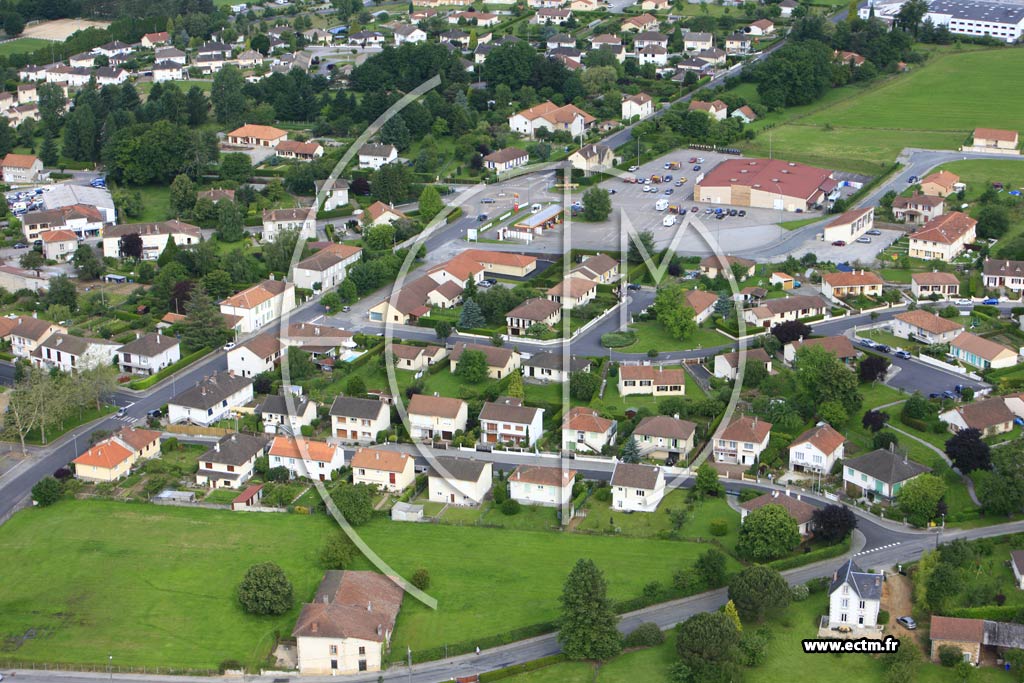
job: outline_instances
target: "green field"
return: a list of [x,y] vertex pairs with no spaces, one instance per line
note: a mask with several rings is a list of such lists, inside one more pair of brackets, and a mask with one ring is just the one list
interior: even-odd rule
[[715,347],[729,344],[731,340],[713,328],[707,323],[698,327],[691,336],[683,340],[673,338],[659,321],[647,321],[632,324],[628,327],[637,333],[637,341],[621,350],[632,353],[645,352],[651,349],[662,351],[671,351]]
[[[770,148],[779,157],[867,173],[876,172],[894,160],[903,147],[955,149],[966,141],[975,127],[992,127],[1018,130],[1024,128],[1024,74],[1016,67],[1020,55],[1009,48],[988,50],[934,53],[926,63],[914,66],[911,72],[876,81],[869,86],[847,86],[832,91],[816,103],[770,114],[756,124],[757,128],[778,124],[769,134],[763,130],[745,149],[750,154],[767,154]],[[756,90],[750,83],[736,89],[739,94],[756,101]],[[993,93],[999,93],[1000,106],[978,106],[991,100]]]
[[[222,660],[232,658],[253,666],[263,661],[273,645],[273,632],[290,633],[301,601],[310,599],[323,574],[315,559],[325,537],[335,525],[322,516],[262,515],[93,501],[63,501],[52,508],[22,511],[0,529],[0,583],[18,588],[0,593],[0,640],[5,643],[0,659],[103,665],[111,653],[122,666],[215,668]],[[690,566],[707,545],[675,541],[434,525],[398,524],[380,520],[359,529],[364,540],[403,576],[426,567],[433,577],[430,592],[440,603],[436,611],[407,598],[395,632],[396,652],[452,644],[554,619],[563,579],[579,557],[593,558],[607,575],[614,600],[636,597],[647,582],[669,583],[675,569]],[[296,607],[281,618],[256,618],[243,614],[235,601],[234,590],[249,564],[267,559],[280,563],[295,586]],[[495,588],[500,587],[502,602],[496,609]]]
[[31,53],[41,48],[54,44],[50,41],[37,38],[20,38],[0,44],[0,56],[10,56],[16,54]]

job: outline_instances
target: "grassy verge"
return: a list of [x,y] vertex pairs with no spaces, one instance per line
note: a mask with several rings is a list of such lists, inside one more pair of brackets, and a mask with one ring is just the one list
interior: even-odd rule
[[[109,405],[105,405],[99,409],[92,407],[84,410],[77,416],[70,418],[58,427],[52,427],[46,430],[46,443],[51,443],[69,431],[88,423],[96,419],[116,412],[117,407]],[[43,445],[42,435],[38,428],[30,431],[25,440],[27,444],[36,445]]]
[[182,358],[177,362],[150,376],[143,379],[132,380],[127,384],[127,388],[135,390],[144,390],[203,357],[213,350],[209,348],[204,348]]

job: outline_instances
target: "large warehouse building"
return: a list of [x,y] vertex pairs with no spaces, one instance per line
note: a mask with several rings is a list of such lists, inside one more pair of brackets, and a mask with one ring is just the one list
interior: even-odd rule
[[[1012,44],[1024,36],[1024,3],[1008,1],[968,0],[926,0],[929,8],[922,20],[931,20],[935,26],[946,26],[951,33],[976,37],[990,36]],[[905,0],[869,0],[859,5],[858,16],[865,20],[873,16],[891,25],[895,23],[896,18]]]
[[838,182],[832,177],[833,171],[781,160],[759,159],[732,159],[724,161],[697,181],[694,192],[695,201],[743,207],[765,208],[790,211],[805,210],[836,196]]

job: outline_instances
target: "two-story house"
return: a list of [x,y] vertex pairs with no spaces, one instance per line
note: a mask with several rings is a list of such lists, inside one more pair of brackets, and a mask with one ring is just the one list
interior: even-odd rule
[[297,668],[301,675],[340,675],[380,671],[383,667],[384,653],[390,646],[390,642],[404,594],[403,588],[390,577],[371,571],[331,570],[326,572],[311,603],[303,604],[292,635],[296,642]]
[[533,446],[543,434],[543,419],[544,409],[525,406],[520,398],[499,397],[497,401],[484,403],[479,414],[480,434],[480,441],[485,444],[508,443],[526,447]]
[[524,505],[538,505],[548,507],[562,507],[571,504],[573,487],[577,473],[575,470],[552,467],[525,465],[518,465],[508,479],[509,497]]
[[559,283],[548,289],[546,293],[549,300],[568,310],[586,305],[595,299],[597,294],[597,283],[589,279],[570,275]]
[[232,433],[222,437],[199,458],[199,468],[196,473],[196,484],[213,488],[239,488],[252,477],[256,459],[264,455],[267,445],[266,437],[237,433]]
[[577,266],[570,271],[571,275],[575,277],[583,277],[599,284],[610,284],[619,279],[620,269],[620,262],[606,254],[595,254],[587,257]]
[[396,368],[416,372],[423,371],[444,359],[448,353],[446,348],[434,345],[422,346],[415,346],[403,344],[392,344],[391,350],[394,357]]
[[300,434],[302,426],[311,426],[317,414],[317,404],[304,395],[292,395],[289,402],[289,398],[282,394],[270,394],[256,407],[256,414],[260,417],[265,433]]
[[240,377],[253,377],[266,372],[272,372],[282,359],[282,347],[278,337],[272,334],[262,333],[235,347],[227,352],[228,371]]
[[397,161],[398,157],[398,150],[394,145],[386,144],[371,144],[363,144],[358,151],[358,164],[360,168],[368,168],[374,170],[378,170],[383,165]]
[[173,240],[177,246],[186,247],[198,244],[202,239],[201,231],[199,227],[176,220],[169,220],[160,222],[116,225],[103,227],[103,257],[121,259],[135,256],[125,253],[126,238],[138,236],[142,243],[142,259],[152,261],[157,259],[164,250],[169,240]]
[[[732,380],[737,378],[740,365],[740,351],[715,355],[713,370],[714,377]],[[772,358],[762,347],[746,349],[746,368],[753,364],[762,364],[770,374],[772,370]]]
[[717,462],[749,466],[755,463],[760,455],[768,445],[772,424],[756,417],[742,416],[733,420],[714,440],[713,453]]
[[1024,287],[1024,261],[1017,261],[1002,259],[993,259],[986,257],[983,266],[983,285],[987,289],[1005,288],[1015,292],[1021,291]]
[[379,433],[390,429],[391,421],[390,409],[385,402],[373,399],[341,396],[337,396],[334,401],[330,410],[332,427],[331,434],[342,442],[367,444],[375,442]]
[[459,399],[415,393],[410,399],[407,410],[410,429],[410,436],[414,439],[432,439],[451,440],[457,432],[465,431],[468,419],[468,406],[466,402]]
[[567,451],[600,453],[604,447],[614,445],[617,432],[617,421],[601,417],[597,411],[588,407],[578,406],[569,409],[565,414],[561,425],[562,439],[562,449]]
[[273,441],[268,452],[268,463],[271,468],[284,467],[288,469],[291,477],[301,477],[323,481],[333,480],[333,473],[344,466],[344,453],[341,446],[308,439],[300,436],[276,436]]
[[493,479],[491,463],[470,458],[443,456],[437,456],[432,459],[428,473],[428,494],[431,501],[444,503],[457,506],[478,506],[491,489]]
[[67,329],[59,324],[38,318],[34,316],[21,316],[15,319],[16,323],[6,336],[10,341],[13,355],[19,358],[29,358],[42,341],[57,333],[67,333]]
[[960,280],[954,273],[938,272],[930,272],[914,273],[911,277],[911,291],[913,296],[919,300],[931,298],[936,295],[941,299],[959,298]]
[[814,472],[826,474],[830,473],[836,461],[843,458],[846,438],[827,423],[821,422],[799,436],[789,447],[789,469],[796,471]]
[[297,232],[300,238],[306,240],[316,240],[316,212],[308,208],[291,208],[289,209],[267,209],[263,211],[262,236],[262,242],[267,243],[273,242],[282,232],[291,230]]
[[83,338],[59,332],[51,335],[38,344],[30,356],[30,361],[34,366],[49,370],[55,369],[67,373],[73,373],[92,369],[104,365],[110,365],[116,357],[120,344],[103,339]]
[[821,289],[823,295],[833,300],[838,300],[856,296],[875,297],[881,296],[883,284],[882,278],[875,273],[861,269],[848,272],[840,272],[828,273],[822,276]]
[[509,336],[525,336],[530,328],[536,325],[542,325],[549,329],[554,328],[561,320],[562,305],[549,299],[535,297],[526,300],[511,310],[506,315],[507,332]]
[[180,360],[180,344],[176,338],[164,336],[161,332],[139,335],[135,340],[122,345],[117,351],[118,366],[122,372],[143,375],[152,375],[172,365]]
[[415,481],[414,459],[406,453],[366,448],[359,448],[353,456],[350,464],[352,469],[353,484],[366,484],[372,486],[376,486],[385,491],[401,492]]
[[976,231],[977,221],[963,213],[954,211],[934,218],[925,223],[918,231],[911,234],[909,240],[908,253],[910,257],[931,260],[952,261],[965,249],[967,244],[972,244],[976,239]]
[[673,464],[693,450],[696,425],[689,421],[666,415],[644,417],[631,434],[636,442],[643,457],[667,461],[669,464]]
[[291,283],[271,278],[227,298],[219,304],[221,313],[240,317],[234,329],[238,334],[249,334],[280,318],[283,313],[293,310],[296,306],[295,293],[295,286]]
[[655,512],[664,496],[665,490],[665,478],[662,468],[648,465],[617,462],[611,478],[612,500],[612,510],[635,512]]
[[582,357],[570,356],[568,360],[568,368],[566,368],[564,355],[560,352],[544,351],[533,355],[528,359],[522,361],[522,367],[524,378],[528,380],[535,380],[543,382],[555,382],[559,383],[568,381],[572,372],[590,372],[591,365],[589,360]]
[[292,278],[296,287],[324,292],[331,290],[342,283],[347,276],[348,268],[359,261],[362,255],[362,248],[343,244],[331,244],[309,257],[298,262],[292,269]]
[[232,375],[228,373],[215,373],[181,392],[168,402],[168,420],[171,424],[188,423],[209,426],[222,419],[229,417],[233,409],[248,404],[253,398],[253,383],[251,379]]
[[900,196],[893,199],[891,210],[895,220],[911,225],[922,225],[944,213],[945,209],[945,202],[943,197],[916,193],[909,197]]
[[882,586],[884,577],[880,574],[865,572],[850,558],[834,573],[829,589],[829,627],[848,626],[855,629],[862,627],[876,627],[883,591]]

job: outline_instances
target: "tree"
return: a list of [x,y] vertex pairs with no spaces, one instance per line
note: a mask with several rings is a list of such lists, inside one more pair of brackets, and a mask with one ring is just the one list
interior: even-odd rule
[[729,662],[734,659],[740,639],[740,633],[735,624],[729,616],[721,612],[700,612],[676,627],[676,649],[683,662],[689,664]]
[[943,480],[932,474],[924,473],[903,484],[897,495],[900,510],[913,525],[923,527],[938,514],[938,503],[946,493],[946,485]]
[[252,175],[252,164],[249,156],[243,153],[229,153],[222,155],[220,163],[220,175],[222,179],[235,181],[241,183],[247,181]]
[[445,340],[452,334],[453,328],[451,324],[445,321],[441,321],[435,325],[435,334],[439,340]]
[[928,11],[928,3],[924,0],[907,0],[900,8],[896,16],[896,25],[902,30],[910,33],[916,37],[918,34],[921,22]]
[[998,239],[1004,236],[1010,227],[1011,221],[1011,216],[1008,208],[999,204],[990,204],[983,205],[978,214],[978,222],[977,235],[982,238],[989,239]]
[[72,313],[76,311],[78,307],[77,300],[77,292],[74,285],[68,277],[63,274],[50,279],[50,286],[46,298],[47,306],[60,305],[66,306]]
[[488,374],[487,356],[481,351],[469,349],[465,349],[458,360],[457,368],[454,374],[460,377],[468,384],[477,384],[486,381]]
[[170,205],[178,217],[190,213],[194,206],[196,201],[196,192],[195,183],[186,175],[180,174],[174,178],[170,186]]
[[364,231],[363,238],[365,244],[368,250],[375,251],[390,251],[395,245],[396,237],[395,228],[391,224],[385,223],[381,223],[372,225]]
[[359,526],[369,521],[373,514],[373,503],[374,489],[364,484],[340,485],[331,495],[333,501],[346,520],[353,526]]
[[618,619],[607,593],[607,584],[603,574],[591,559],[579,559],[567,577],[560,600],[562,610],[558,640],[569,659],[607,661],[620,653],[622,646],[621,637],[616,627]]
[[578,371],[570,372],[570,396],[577,401],[586,402],[590,401],[600,388],[601,380],[596,374],[590,372]]
[[424,188],[419,197],[419,207],[420,215],[424,222],[428,222],[443,210],[444,205],[436,188],[432,185],[428,184]]
[[807,417],[817,414],[824,418],[820,410],[821,406],[833,401],[842,406],[847,415],[855,413],[861,405],[862,398],[858,390],[857,379],[835,355],[823,347],[801,346],[795,356],[797,394],[796,401],[801,408],[801,412]]
[[635,437],[631,435],[624,443],[620,454],[620,458],[623,462],[630,463],[638,463],[641,459],[641,454],[637,443]]
[[611,212],[612,208],[610,197],[605,189],[595,186],[585,192],[582,199],[584,207],[583,212],[583,217],[589,221],[601,221],[606,220]]
[[64,491],[64,486],[62,482],[51,476],[47,476],[42,479],[32,487],[31,491],[32,499],[37,503],[39,507],[47,507],[57,502],[63,497]]
[[244,219],[241,211],[235,202],[223,200],[218,203],[218,219],[217,236],[220,241],[229,243],[238,242],[244,239],[247,233],[244,228]]
[[695,314],[694,309],[689,306],[686,296],[687,292],[680,284],[672,283],[659,288],[655,297],[654,307],[657,319],[665,328],[673,338],[682,340],[692,335],[698,329],[694,318]]
[[38,157],[45,167],[56,167],[59,161],[59,151],[55,142],[54,136],[47,130],[44,134]]
[[796,520],[781,505],[770,503],[748,513],[741,526],[736,549],[743,558],[758,562],[769,562],[787,555],[800,543],[800,534]]
[[282,569],[272,561],[253,565],[248,569],[238,589],[238,600],[245,611],[250,614],[276,616],[286,613],[293,606],[293,588]]
[[385,164],[373,174],[371,185],[374,196],[381,201],[390,205],[403,202],[411,196],[413,180],[411,170],[403,164]]
[[41,252],[32,249],[25,252],[19,259],[19,263],[22,268],[29,270],[36,270],[42,268],[45,264],[46,260]]
[[300,232],[296,229],[286,229],[279,231],[271,242],[263,246],[264,263],[271,272],[277,272],[288,273],[300,239]]
[[959,572],[955,566],[949,563],[940,561],[927,578],[926,591],[928,606],[932,612],[941,614],[946,611],[949,601],[959,593],[963,583]]
[[862,418],[862,425],[873,433],[877,433],[885,426],[889,419],[889,414],[875,410],[867,410]]
[[179,261],[179,258],[181,251],[174,239],[168,239],[163,250],[161,252],[157,259],[157,266],[162,269],[171,264]]
[[955,466],[964,474],[968,474],[976,470],[986,470],[991,468],[990,449],[989,445],[982,440],[981,432],[975,428],[962,429],[945,442],[945,450]]
[[743,629],[741,620],[737,609],[734,602],[730,600],[725,606],[724,610],[724,614],[732,621],[735,626],[737,631],[741,633]]
[[186,349],[193,351],[205,348],[217,348],[231,339],[232,333],[227,327],[217,305],[208,293],[204,282],[200,281],[191,291],[189,299],[184,306],[185,319],[180,323],[181,341]]
[[887,359],[879,356],[868,355],[859,363],[859,378],[861,382],[867,383],[884,380],[888,370],[890,363]]
[[480,308],[479,304],[473,299],[468,299],[464,304],[456,327],[465,330],[481,328],[486,325],[486,320]]
[[694,491],[700,495],[710,495],[720,497],[724,494],[724,488],[719,480],[717,471],[709,464],[705,462],[698,467],[694,486]]
[[351,567],[353,561],[358,555],[358,549],[344,533],[338,533],[328,539],[322,548],[319,556],[321,567],[330,570],[343,570]]
[[296,348],[292,348],[286,355],[289,381],[296,382],[316,376],[318,373],[317,365],[313,362],[311,353],[304,352]]
[[627,259],[629,263],[635,264],[644,263],[644,258],[643,253],[637,245],[638,241],[642,245],[648,255],[652,257],[655,255],[654,233],[649,230],[644,230],[631,235],[628,250]]
[[223,124],[234,124],[239,122],[245,117],[246,105],[243,89],[245,85],[244,77],[240,70],[234,65],[227,65],[216,73],[213,80],[210,96],[217,122]]
[[840,541],[857,527],[857,518],[853,511],[844,505],[829,504],[822,508],[818,508],[813,512],[812,523],[815,535],[828,543],[833,544]]
[[699,557],[695,565],[695,570],[701,578],[708,589],[715,589],[724,585],[726,581],[727,558],[725,554],[716,548],[710,548]]
[[119,241],[119,256],[123,259],[131,259],[137,262],[141,260],[144,252],[144,245],[141,236],[137,233],[123,234]]
[[525,389],[522,375],[518,370],[514,370],[509,377],[509,381],[505,391],[506,395],[512,398],[525,399]]
[[412,137],[404,120],[400,114],[395,114],[386,121],[380,128],[380,138],[382,143],[394,145],[400,151],[404,151],[408,148],[412,141]]
[[6,13],[3,18],[4,31],[10,39],[19,35],[24,31],[25,25],[25,21],[23,17],[20,13],[11,11]]
[[811,336],[812,330],[806,323],[798,321],[787,321],[773,326],[770,331],[773,336],[783,345]]
[[729,586],[729,599],[734,601],[741,617],[745,623],[760,622],[767,616],[788,606],[791,596],[789,586],[778,571],[765,565],[754,565],[743,570],[733,579]]

